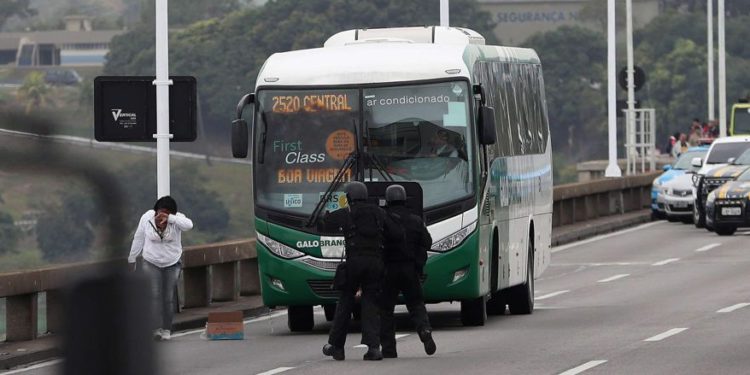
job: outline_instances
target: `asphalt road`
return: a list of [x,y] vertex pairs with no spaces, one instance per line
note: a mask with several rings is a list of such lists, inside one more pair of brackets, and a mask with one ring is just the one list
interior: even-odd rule
[[[320,354],[329,327],[320,311],[316,310],[316,331],[305,334],[288,333],[284,311],[247,321],[245,341],[213,342],[202,339],[199,332],[184,332],[170,342],[158,343],[162,374],[431,374],[642,374],[750,374],[750,234],[739,233],[731,237],[722,237],[687,225],[660,222],[648,224],[621,232],[553,249],[552,264],[537,282],[537,308],[531,316],[492,316],[485,327],[461,327],[458,304],[428,305],[439,351],[431,358],[425,355],[417,336],[409,331],[405,314],[400,315],[401,332],[407,335],[399,339],[399,358],[380,362],[362,362],[363,348],[355,348],[360,338],[359,333],[351,332],[347,344],[347,361],[337,362]],[[44,364],[40,367],[10,372],[28,374],[56,374],[60,364]]]

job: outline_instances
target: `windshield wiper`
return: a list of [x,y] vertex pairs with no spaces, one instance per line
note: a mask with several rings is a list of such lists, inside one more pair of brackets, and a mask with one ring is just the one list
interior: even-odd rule
[[330,183],[325,192],[318,202],[306,225],[307,227],[311,227],[316,224],[318,218],[323,208],[324,203],[328,201],[331,195],[340,184],[346,170],[352,167],[356,162],[360,153],[359,146],[359,133],[356,124],[356,120],[352,120],[352,124],[355,136],[355,150],[348,155],[340,169],[338,171],[333,181]]
[[333,181],[329,185],[324,194],[322,195],[315,208],[308,220],[305,226],[307,227],[311,227],[315,225],[325,203],[329,200],[331,195],[338,187],[341,184],[343,177],[348,169],[352,167],[358,158],[357,151],[354,151],[348,155],[340,169],[338,171]]

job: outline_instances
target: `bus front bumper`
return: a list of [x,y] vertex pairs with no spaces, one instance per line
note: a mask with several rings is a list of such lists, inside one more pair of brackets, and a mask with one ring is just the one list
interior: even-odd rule
[[[307,257],[292,259],[283,259],[271,253],[264,245],[257,243],[260,285],[263,301],[266,306],[294,306],[332,304],[338,299],[338,292],[331,289],[335,266],[329,265],[327,271],[309,264],[320,264],[318,259]],[[474,231],[459,247],[444,253],[431,253],[424,270],[425,276],[423,287],[425,302],[440,302],[476,298],[482,295],[480,285],[480,272],[478,248],[478,232]]]

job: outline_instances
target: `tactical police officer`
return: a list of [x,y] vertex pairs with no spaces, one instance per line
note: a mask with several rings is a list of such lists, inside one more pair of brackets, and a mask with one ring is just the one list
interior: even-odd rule
[[425,351],[429,356],[436,352],[436,345],[432,337],[430,325],[424,301],[420,279],[423,273],[423,268],[427,258],[427,250],[432,246],[432,240],[421,217],[414,214],[406,206],[406,191],[401,185],[391,185],[386,190],[388,221],[393,222],[395,227],[401,229],[402,237],[395,236],[387,238],[384,255],[385,269],[385,277],[380,301],[381,307],[381,337],[382,353],[385,358],[397,358],[394,322],[394,308],[400,291],[402,292],[411,319],[424,346]]
[[355,303],[355,295],[361,290],[362,322],[362,344],[369,346],[363,360],[379,360],[383,358],[380,349],[380,322],[377,295],[380,289],[383,272],[383,263],[382,258],[384,234],[393,232],[392,224],[386,220],[385,211],[376,205],[367,202],[368,193],[366,185],[360,182],[350,182],[345,189],[348,202],[348,207],[337,210],[324,217],[325,227],[329,230],[345,235],[346,263],[344,285],[340,287],[341,293],[336,309],[327,344],[323,347],[323,353],[337,360],[345,360],[344,348],[350,316]]

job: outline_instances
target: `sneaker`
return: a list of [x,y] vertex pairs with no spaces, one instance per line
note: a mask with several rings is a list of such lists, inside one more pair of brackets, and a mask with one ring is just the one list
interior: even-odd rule
[[425,353],[429,355],[433,355],[436,351],[436,345],[432,337],[430,330],[425,330],[418,333],[420,339],[424,345]]
[[163,331],[160,327],[159,329],[155,329],[152,336],[155,341],[159,341],[162,340]]
[[171,331],[169,330],[162,330],[162,340],[166,341],[171,339]]
[[324,355],[333,357],[333,359],[340,361],[345,359],[345,357],[344,348],[338,348],[330,344],[325,344],[322,351]]
[[374,361],[383,359],[383,355],[380,350],[379,348],[371,347],[370,347],[363,357],[363,360],[370,360]]

